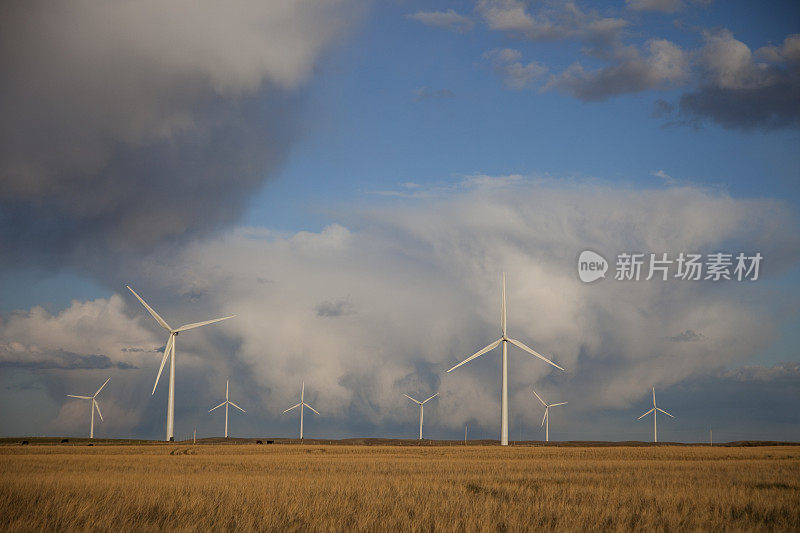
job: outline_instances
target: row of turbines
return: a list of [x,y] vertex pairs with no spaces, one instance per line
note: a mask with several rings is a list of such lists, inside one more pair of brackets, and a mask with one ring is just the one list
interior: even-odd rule
[[[508,347],[509,343],[560,370],[565,371],[562,367],[537,352],[520,341],[509,337],[507,328],[506,281],[504,272],[502,278],[501,321],[500,327],[501,337],[449,369],[447,374],[502,345],[501,376],[501,426],[500,443],[504,446],[508,445]],[[179,333],[232,318],[237,315],[228,316],[184,325],[174,329],[140,296],[130,286],[126,286],[161,326],[170,333],[165,347],[164,354],[151,395],[155,392],[166,362],[170,361],[166,432],[166,441],[174,441],[174,411],[176,340]],[[106,380],[93,396],[83,396],[67,395],[70,397],[91,400],[91,415],[90,438],[93,438],[95,409],[102,422],[102,417],[96,397],[110,380]],[[304,401],[304,381],[301,387],[300,402],[284,411],[286,413],[296,408],[300,408],[300,438],[303,439],[303,427],[304,409],[307,408],[316,414],[321,414]],[[548,404],[533,390],[536,397],[546,409],[541,424],[546,427],[546,440],[549,441],[549,408],[564,405],[569,402],[563,402]],[[655,391],[653,387],[653,408],[641,415],[639,420],[653,412],[654,424],[654,442],[657,442],[657,412],[676,418],[656,405]],[[226,400],[209,411],[225,406],[225,436],[228,437],[228,407],[232,406],[244,412],[246,411],[229,400],[229,385],[226,379]],[[424,404],[438,396],[438,392],[422,402],[406,394],[408,399],[418,404],[420,409],[419,439],[423,439]]]
[[[68,397],[87,400],[91,400],[90,427],[89,438],[94,439],[94,415],[96,411],[102,422],[103,418],[97,400],[99,394],[110,380],[109,377],[95,393],[93,396],[71,395],[66,395]],[[226,380],[226,386],[225,401],[210,409],[207,413],[210,413],[221,407],[225,406],[225,429],[224,434],[225,438],[229,437],[228,425],[229,415],[229,405],[246,414],[246,410],[230,400],[230,393],[229,380]],[[303,407],[306,407],[318,415],[321,414],[304,401],[304,381],[301,387],[301,402],[285,410],[284,414],[298,407],[301,407],[300,422],[300,439],[303,439]]]

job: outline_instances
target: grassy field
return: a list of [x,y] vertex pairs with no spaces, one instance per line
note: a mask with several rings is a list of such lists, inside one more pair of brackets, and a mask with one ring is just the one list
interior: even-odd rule
[[699,447],[551,447],[441,446],[205,445],[175,443],[143,446],[0,446],[0,531],[61,530],[274,530],[287,531],[392,530],[420,531],[531,530],[754,530],[797,531],[800,527],[800,447],[717,448]]

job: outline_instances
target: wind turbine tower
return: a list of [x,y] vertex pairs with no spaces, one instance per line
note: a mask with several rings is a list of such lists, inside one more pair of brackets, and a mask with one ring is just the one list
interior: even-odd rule
[[110,380],[109,377],[101,386],[96,392],[93,396],[66,395],[69,397],[80,399],[91,400],[91,406],[90,425],[90,429],[89,438],[93,440],[94,420],[94,415],[95,409],[100,417],[101,421],[103,421],[103,418],[99,408],[99,404],[97,403],[96,398],[100,392]]
[[166,440],[170,441],[174,440],[174,401],[175,379],[175,360],[176,354],[175,347],[177,335],[181,332],[207,325],[231,318],[237,315],[229,316],[196,323],[187,324],[178,328],[173,329],[129,286],[126,286],[142,304],[159,324],[170,333],[165,349],[163,358],[156,379],[151,395],[154,394],[165,364],[168,358],[170,359],[170,371],[167,413],[166,432]]
[[657,412],[661,411],[660,412],[669,416],[675,418],[674,416],[662,409],[657,407],[656,402],[656,398],[654,388],[652,389],[653,399],[653,408],[649,410],[636,419],[639,420],[646,416],[652,412],[654,419],[654,436],[653,441],[654,443],[658,442],[657,439]]
[[303,410],[305,406],[318,415],[321,414],[308,404],[304,402],[304,381],[301,388],[301,402],[287,409],[283,412],[284,414],[300,406],[300,439],[303,440]]
[[550,404],[546,403],[533,389],[533,393],[536,397],[542,404],[545,408],[544,416],[541,425],[545,426],[546,430],[546,442],[549,442],[549,408],[562,405],[565,405],[569,402],[563,402]]
[[229,383],[226,379],[226,400],[220,404],[213,408],[209,410],[209,414],[214,410],[220,407],[225,406],[225,438],[228,438],[228,415],[229,405],[234,407],[245,413],[246,411],[233,402],[229,400]]
[[440,394],[438,392],[432,396],[421,402],[413,398],[406,394],[404,394],[407,398],[414,402],[418,404],[420,408],[420,413],[419,436],[419,440],[423,440],[423,429],[424,407],[423,405]]
[[507,345],[510,343],[549,364],[563,371],[564,369],[538,353],[518,340],[507,337],[506,289],[505,278],[505,273],[503,273],[502,282],[501,325],[501,338],[495,341],[466,359],[449,369],[448,373],[482,355],[492,350],[502,344],[502,353],[501,376],[502,383],[501,390],[501,435],[500,437],[501,445],[508,446],[508,412]]

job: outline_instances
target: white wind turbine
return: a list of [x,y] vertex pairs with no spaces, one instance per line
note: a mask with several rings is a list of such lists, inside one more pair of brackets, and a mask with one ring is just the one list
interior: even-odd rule
[[97,413],[100,417],[101,421],[103,421],[103,418],[99,408],[99,404],[97,403],[96,398],[100,392],[110,380],[109,377],[101,386],[96,392],[93,396],[66,395],[69,397],[81,399],[91,400],[91,412],[90,431],[89,438],[93,440],[94,420],[94,412],[96,408]]
[[657,410],[673,418],[675,418],[674,416],[662,409],[657,407],[656,402],[655,392],[653,387],[652,391],[653,395],[653,408],[649,410],[636,419],[639,420],[646,416],[652,412],[654,417],[654,438],[653,443],[657,442]]
[[542,421],[542,425],[546,427],[546,442],[549,442],[549,408],[553,407],[567,404],[569,402],[563,402],[550,404],[546,403],[533,389],[533,393],[536,397],[542,404],[545,408],[544,416]]
[[502,284],[501,325],[501,338],[495,341],[468,358],[451,368],[447,372],[452,371],[502,344],[502,381],[501,404],[501,445],[508,445],[508,398],[507,375],[507,344],[510,343],[553,366],[563,371],[564,369],[538,353],[518,340],[511,339],[507,335],[505,273],[503,273]]
[[152,393],[154,394],[165,364],[168,357],[170,360],[170,371],[167,414],[166,433],[166,440],[170,441],[174,440],[174,399],[175,377],[175,347],[177,335],[181,332],[214,323],[234,317],[234,315],[196,323],[187,324],[173,330],[129,285],[127,287],[163,328],[170,332],[170,335],[166,345],[163,358],[155,382]]
[[321,414],[311,406],[304,402],[304,383],[303,381],[301,391],[301,402],[287,409],[283,412],[284,414],[300,406],[300,439],[303,440],[303,421],[304,407],[306,407],[318,415]]
[[209,410],[209,414],[214,410],[220,407],[225,406],[225,438],[228,438],[228,417],[229,405],[234,407],[245,413],[246,411],[233,402],[229,400],[229,383],[226,379],[226,400],[220,404],[213,408]]
[[424,407],[425,403],[439,395],[438,391],[437,393],[432,396],[421,402],[413,398],[406,394],[404,394],[407,398],[416,403],[420,406],[420,415],[419,436],[419,440],[422,440],[423,436],[423,429]]

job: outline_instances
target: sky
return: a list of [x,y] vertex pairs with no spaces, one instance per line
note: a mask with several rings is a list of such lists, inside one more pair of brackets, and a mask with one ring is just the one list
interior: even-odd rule
[[[542,409],[532,389],[551,402],[570,402],[553,410],[549,433],[554,440],[650,440],[653,422],[635,419],[652,406],[652,393],[676,419],[659,418],[659,440],[704,442],[713,427],[715,440],[800,440],[800,143],[800,7],[794,2],[755,3],[688,0],[634,0],[609,2],[348,0],[273,2],[83,2],[5,2],[0,12],[0,434],[7,436],[88,434],[88,404],[66,394],[90,395],[110,376],[98,399],[105,419],[94,427],[97,437],[164,438],[167,390],[165,376],[151,393],[168,335],[124,286],[130,285],[173,326],[234,314],[235,318],[179,335],[176,362],[175,438],[222,435],[225,417],[207,411],[224,399],[224,381],[230,380],[231,398],[248,413],[230,412],[231,436],[292,437],[298,432],[298,416],[281,412],[297,402],[304,381],[307,401],[322,414],[306,416],[307,437],[415,437],[419,410],[403,394],[426,399],[425,436],[444,438],[499,438],[500,350],[445,372],[499,336],[501,277],[506,272],[509,334],[565,368],[563,372],[514,347],[509,349],[510,439],[543,440]],[[581,281],[578,257],[589,249],[606,263],[605,278]],[[678,277],[680,254],[700,254],[706,269],[698,280]],[[619,279],[621,253],[645,258],[640,279]],[[715,253],[732,254],[727,279],[705,279]],[[666,279],[648,275],[651,255],[670,260]],[[739,281],[734,269],[737,255],[762,260]]]

